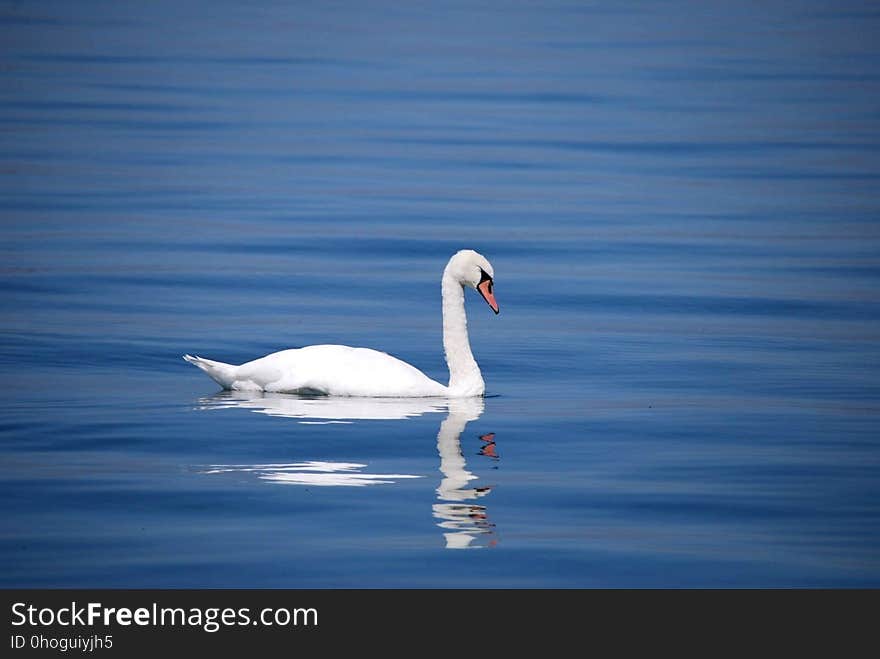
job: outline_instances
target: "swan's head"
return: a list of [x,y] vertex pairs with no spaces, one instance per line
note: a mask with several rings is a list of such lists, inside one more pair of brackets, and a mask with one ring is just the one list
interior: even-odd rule
[[457,252],[450,260],[446,267],[446,272],[464,286],[468,286],[478,291],[495,313],[499,314],[499,307],[493,292],[494,282],[494,269],[487,259],[476,251],[467,249]]

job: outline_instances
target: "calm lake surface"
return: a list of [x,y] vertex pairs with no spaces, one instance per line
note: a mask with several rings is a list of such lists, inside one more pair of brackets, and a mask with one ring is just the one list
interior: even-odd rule
[[[880,580],[880,9],[858,2],[672,3],[364,3],[110,2],[0,3],[0,562],[2,587],[879,587]],[[487,398],[467,401],[330,399],[226,393],[180,357],[187,352],[237,364],[276,350],[318,343],[358,344],[391,352],[445,383],[440,320],[440,275],[451,253],[466,247],[482,251],[495,265],[498,317],[471,291],[466,298],[472,345],[487,384]]]

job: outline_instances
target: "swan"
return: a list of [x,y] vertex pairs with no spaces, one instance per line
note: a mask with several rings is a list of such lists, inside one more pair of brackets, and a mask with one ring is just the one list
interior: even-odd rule
[[479,292],[496,315],[500,311],[494,295],[494,269],[487,259],[475,251],[467,249],[459,251],[451,257],[444,270],[441,281],[443,336],[443,344],[449,372],[449,382],[447,386],[430,378],[417,368],[391,355],[373,349],[340,345],[315,345],[279,351],[240,365],[233,365],[186,354],[182,358],[201,369],[226,390],[373,397],[433,397],[438,396],[459,398],[481,396],[485,393],[484,379],[470,348],[464,302],[464,288],[469,287]]

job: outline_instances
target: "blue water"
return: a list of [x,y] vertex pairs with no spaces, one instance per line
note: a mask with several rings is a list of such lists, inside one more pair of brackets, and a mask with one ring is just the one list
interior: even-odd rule
[[[0,4],[0,565],[0,587],[880,587],[880,9],[859,2],[479,3],[416,3],[58,2]],[[449,255],[466,246],[492,260],[501,312],[497,318],[474,293],[466,299],[472,345],[487,384],[487,398],[473,401],[353,401],[224,393],[179,356],[186,352],[237,363],[283,348],[319,343],[362,345],[389,351],[444,382],[438,279]]]

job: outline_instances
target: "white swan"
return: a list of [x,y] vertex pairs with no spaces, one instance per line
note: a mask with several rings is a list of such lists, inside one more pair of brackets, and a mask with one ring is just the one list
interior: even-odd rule
[[312,393],[341,396],[396,397],[427,397],[434,396],[461,397],[482,396],[485,391],[484,381],[470,348],[464,304],[464,287],[468,286],[478,291],[496,314],[500,311],[493,292],[493,268],[486,258],[472,250],[461,250],[452,256],[444,270],[441,282],[444,350],[450,374],[448,386],[434,381],[412,365],[380,351],[339,345],[316,345],[280,351],[237,366],[185,354],[184,359],[200,368],[225,389],[287,393]]

